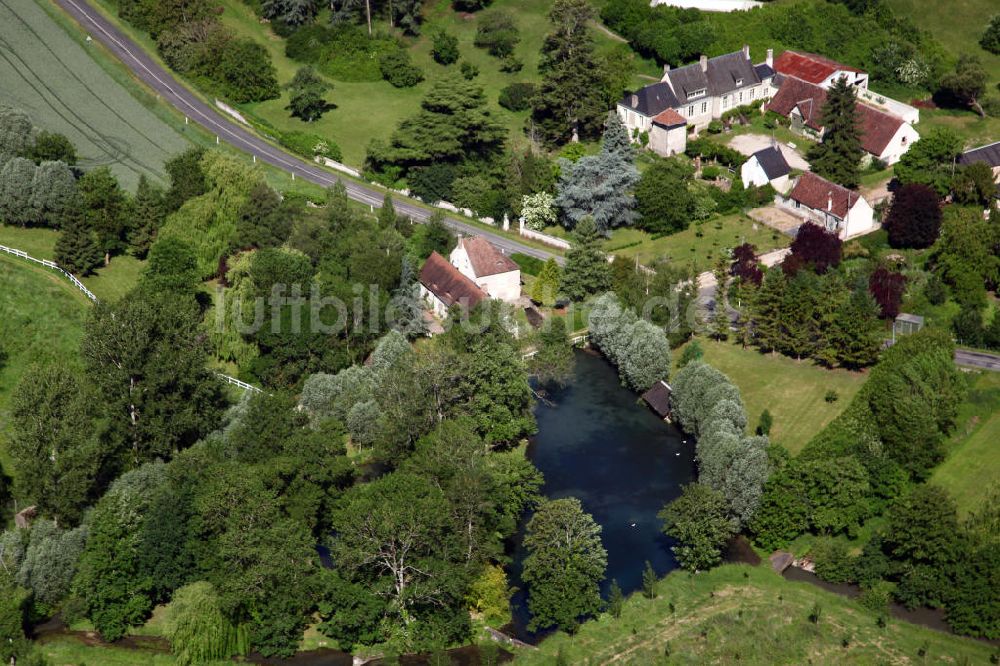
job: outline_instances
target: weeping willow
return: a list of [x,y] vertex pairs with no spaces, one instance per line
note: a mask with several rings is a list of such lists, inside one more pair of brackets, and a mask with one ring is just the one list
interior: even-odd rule
[[226,659],[234,655],[247,655],[250,649],[248,630],[244,624],[235,625],[222,613],[217,592],[211,583],[200,581],[185,586],[176,591],[167,609],[164,623],[165,633],[169,641],[177,663],[184,666],[206,663],[215,660]]
[[252,326],[256,314],[254,301],[253,284],[249,273],[254,252],[245,252],[230,259],[226,277],[231,287],[224,290],[220,289],[215,295],[213,306],[203,321],[215,354],[221,361],[233,361],[241,368],[246,368],[258,354],[257,346],[246,341],[240,331]]

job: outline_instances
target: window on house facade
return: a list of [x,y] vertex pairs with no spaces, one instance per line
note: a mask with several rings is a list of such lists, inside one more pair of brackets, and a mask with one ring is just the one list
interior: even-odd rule
[[749,92],[750,99],[753,100],[755,96],[755,88],[751,88]]
[[688,108],[688,115],[689,117],[693,117],[694,113],[694,105],[690,105]]
[[742,103],[743,101],[743,94],[742,90],[739,94],[739,103]]
[[724,109],[728,108],[729,104],[729,97],[728,95],[723,97],[722,104],[722,108]]
[[707,111],[707,102],[703,102],[701,105],[701,113],[706,113]]

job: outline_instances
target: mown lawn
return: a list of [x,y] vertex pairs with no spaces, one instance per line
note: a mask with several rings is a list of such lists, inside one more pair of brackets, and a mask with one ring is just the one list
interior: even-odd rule
[[[516,664],[665,664],[831,664],[986,663],[995,647],[889,618],[884,628],[878,627],[876,616],[855,602],[809,584],[788,582],[765,566],[727,565],[696,575],[676,571],[658,583],[657,598],[650,600],[636,593],[626,601],[621,618],[616,620],[605,614],[595,621],[585,623],[574,636],[560,632],[543,641],[537,650],[523,650],[517,654]],[[820,619],[815,625],[807,619],[818,603]],[[922,646],[927,656],[917,657]]]
[[0,346],[7,357],[0,364],[0,462],[8,474],[11,469],[6,452],[6,440],[9,435],[9,413],[11,393],[17,384],[29,371],[32,364],[47,365],[51,364],[70,365],[78,363],[78,353],[84,320],[89,309],[89,300],[64,278],[46,268],[0,253]]
[[948,458],[935,470],[930,482],[943,486],[957,502],[960,515],[965,515],[979,507],[991,485],[1000,482],[1000,373],[982,372],[974,378],[967,400],[961,405],[955,432],[949,442]]
[[[537,66],[544,37],[551,27],[546,17],[552,0],[495,0],[488,11],[506,11],[514,15],[522,37],[514,53],[525,65],[519,73],[500,72],[500,61],[473,44],[480,14],[456,13],[448,0],[438,0],[425,5],[421,36],[405,38],[413,63],[423,71],[426,80],[411,88],[397,89],[385,81],[350,82],[327,79],[334,86],[327,99],[337,106],[317,121],[309,123],[291,118],[286,108],[288,101],[287,90],[279,99],[241,106],[247,111],[279,129],[307,131],[333,139],[342,149],[344,162],[356,166],[362,165],[368,142],[374,138],[388,138],[400,121],[416,112],[421,100],[436,81],[447,75],[458,73],[458,64],[443,67],[431,58],[432,37],[440,28],[458,37],[461,58],[479,67],[480,73],[475,82],[483,87],[493,113],[509,129],[512,142],[524,142],[523,129],[527,112],[511,112],[498,106],[497,99],[501,89],[513,82],[532,82],[538,80]],[[266,46],[276,67],[280,83],[287,83],[302,64],[285,57],[284,41],[258,20],[252,9],[239,0],[222,0],[223,21],[238,33]],[[629,48],[595,29],[593,33],[600,52]],[[641,74],[656,75],[659,71],[653,62],[637,60]],[[636,88],[649,82],[637,77],[635,82]],[[375,27],[386,30],[387,23],[377,22]]]
[[[122,255],[113,257],[109,266],[100,268],[95,274],[82,278],[81,282],[101,300],[115,301],[134,287],[145,265],[145,261],[141,261],[131,256]],[[22,250],[39,259],[54,260],[54,247],[59,235],[58,231],[42,228],[24,228],[0,225],[0,244]],[[22,259],[16,261],[26,264]],[[70,286],[64,278],[60,278]]]
[[612,254],[633,259],[637,257],[642,264],[649,265],[664,259],[676,265],[694,267],[697,272],[711,270],[721,256],[728,256],[730,249],[748,241],[757,247],[758,254],[789,245],[788,238],[769,228],[739,214],[732,214],[694,223],[682,232],[656,238],[645,232],[633,229],[620,229],[613,232],[611,237],[605,244],[605,249]]
[[[740,345],[698,338],[698,342],[704,351],[704,360],[731,378],[739,388],[749,417],[749,429],[754,429],[763,410],[768,408],[773,418],[770,440],[783,446],[796,455],[810,439],[846,408],[867,377],[864,373],[825,369],[807,360],[798,361],[780,355],[761,354],[753,348],[744,350]],[[838,398],[835,402],[826,402],[825,395],[830,390],[836,391]],[[674,357],[679,358],[682,350],[676,350]]]

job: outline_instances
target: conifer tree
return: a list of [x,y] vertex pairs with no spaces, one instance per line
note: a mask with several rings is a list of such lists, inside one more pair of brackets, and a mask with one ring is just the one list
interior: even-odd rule
[[728,262],[723,257],[716,267],[714,274],[716,281],[714,312],[712,331],[712,336],[721,341],[727,341],[729,336],[730,321],[728,311],[726,292],[729,274]]
[[624,596],[620,587],[616,579],[612,579],[609,593],[608,604],[608,610],[612,617],[616,619],[621,617],[624,601]]
[[656,590],[657,576],[650,562],[647,559],[642,577],[642,585],[643,595],[648,599],[654,599],[656,596]]
[[[411,340],[428,335],[427,324],[423,317],[423,307],[420,297],[420,289],[415,271],[408,257],[404,256],[401,262],[401,273],[399,285],[393,293],[390,305],[394,318],[391,323],[394,329],[399,331]],[[391,207],[391,198],[388,203]]]
[[590,25],[595,17],[594,9],[587,0],[556,0],[548,16],[554,30],[545,39],[540,66],[543,78],[530,122],[546,143],[557,144],[595,136],[600,129],[601,117],[606,108],[601,94],[603,74],[596,55]]
[[873,364],[877,359],[884,335],[879,320],[879,307],[873,297],[865,289],[858,289],[846,300],[838,311],[830,331],[827,336],[829,344],[833,350],[837,362],[844,367],[855,369]]
[[827,98],[822,111],[822,119],[824,130],[822,143],[817,145],[810,154],[810,165],[813,171],[823,177],[836,183],[853,188],[859,184],[859,167],[863,152],[862,148],[860,120],[854,88],[848,84],[845,77],[840,77],[827,92]]
[[537,276],[532,286],[531,295],[531,299],[535,302],[544,305],[553,305],[560,286],[560,269],[554,258],[550,258],[546,262]]
[[640,179],[638,172],[634,164],[634,151],[629,141],[626,129],[614,112],[609,112],[601,152],[595,156],[585,156],[574,163],[567,160],[562,160],[558,195],[555,202],[562,212],[565,222],[572,228],[585,217],[592,217],[599,231],[606,234],[611,228],[633,224],[637,219],[635,196],[633,192]]
[[81,212],[74,210],[68,213],[61,233],[56,243],[54,250],[56,262],[66,270],[76,275],[81,276],[90,275],[102,262],[102,255],[93,232],[87,225],[84,217]]
[[133,255],[141,259],[147,255],[155,239],[156,235],[166,216],[166,208],[163,190],[142,175],[139,180],[134,201],[133,214],[133,222],[129,239],[130,251]]
[[755,336],[756,344],[764,351],[774,351],[781,348],[782,334],[782,318],[781,305],[787,285],[785,274],[778,268],[766,271],[761,287],[756,292],[751,306],[752,316],[755,326]]
[[587,296],[610,288],[610,272],[601,245],[601,237],[592,219],[588,217],[583,219],[575,228],[573,245],[567,253],[561,290],[572,300],[581,301]]
[[379,226],[384,229],[395,228],[397,219],[394,203],[390,194],[387,192],[385,193],[382,207],[379,209],[377,217]]

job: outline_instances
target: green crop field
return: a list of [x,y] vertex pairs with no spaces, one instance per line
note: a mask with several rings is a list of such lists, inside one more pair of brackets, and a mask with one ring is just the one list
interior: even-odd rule
[[[725,343],[699,338],[699,343],[704,351],[704,360],[730,377],[740,390],[750,422],[750,429],[755,427],[762,411],[768,408],[774,419],[770,438],[795,454],[817,433],[844,410],[867,378],[865,374],[838,369],[832,370],[823,368],[808,360],[799,361],[776,354],[762,354],[754,349],[744,349],[737,344]],[[833,402],[826,402],[825,397],[828,390],[836,391],[838,398]]]
[[34,363],[44,365],[76,363],[83,322],[89,309],[89,300],[64,277],[43,267],[0,253],[0,343],[7,359],[0,364],[0,461],[9,473],[10,467],[6,454],[6,442],[11,391]]
[[72,140],[80,156],[80,167],[87,168],[102,165],[109,165],[125,187],[133,190],[140,174],[162,181],[164,160],[188,147],[186,140],[125,90],[96,63],[85,49],[97,48],[96,44],[79,45],[33,0],[0,0],[0,103],[22,108],[28,112],[37,126],[64,134]]
[[[891,618],[880,628],[875,615],[854,601],[806,583],[789,582],[772,571],[766,563],[762,566],[726,565],[695,575],[675,571],[657,584],[657,598],[650,600],[637,593],[626,601],[621,618],[615,621],[608,614],[584,624],[574,636],[559,632],[543,641],[537,650],[523,650],[517,655],[516,664],[763,664],[864,664],[987,663],[996,648],[988,644],[950,635]],[[810,622],[809,615],[819,604],[820,616],[816,623]],[[926,656],[917,656],[923,646]]]

